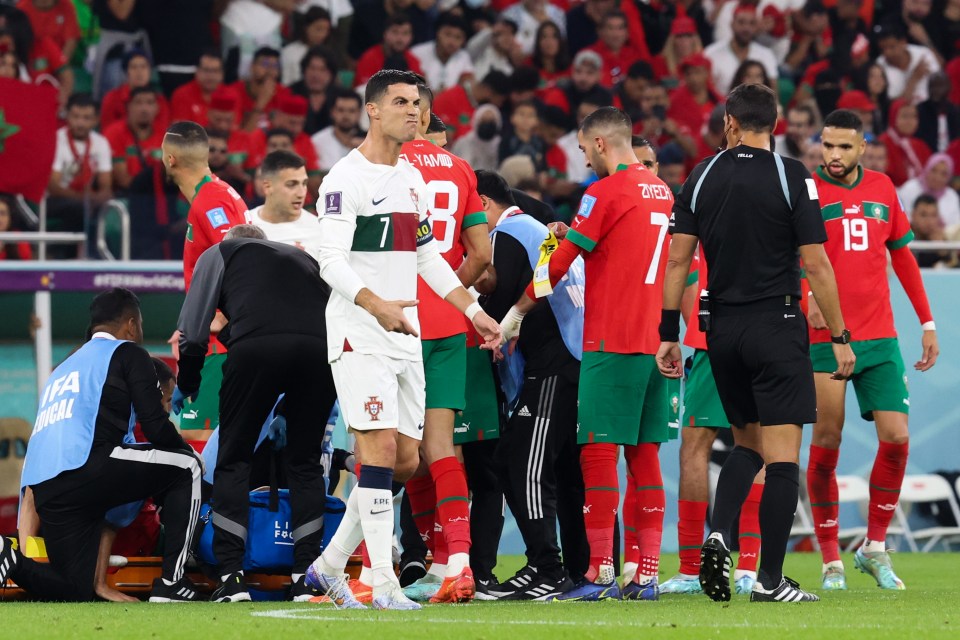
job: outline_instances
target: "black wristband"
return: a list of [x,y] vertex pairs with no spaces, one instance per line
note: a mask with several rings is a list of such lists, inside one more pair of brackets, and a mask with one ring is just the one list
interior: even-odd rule
[[681,314],[680,310],[671,310],[663,309],[661,313],[661,321],[659,327],[659,334],[662,342],[679,342],[679,329]]

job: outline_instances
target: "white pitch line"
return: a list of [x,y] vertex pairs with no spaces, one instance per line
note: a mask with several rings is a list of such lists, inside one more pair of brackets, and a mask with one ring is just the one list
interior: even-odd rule
[[[583,626],[587,624],[591,627],[684,628],[735,628],[778,629],[784,626],[779,624],[759,623],[746,621],[738,622],[719,621],[701,624],[660,622],[652,622],[640,620],[619,622],[602,620],[578,621],[556,620],[506,620],[457,618],[453,619],[433,619],[419,616],[385,619],[379,616],[370,618],[350,617],[320,611],[297,609],[279,609],[274,610],[251,612],[251,616],[278,619],[353,623],[382,623],[386,621],[395,624],[401,623],[455,625],[508,625],[527,626],[531,625],[550,626]],[[882,625],[872,624],[825,626],[821,624],[796,626],[792,628],[841,629],[875,629],[886,628]]]

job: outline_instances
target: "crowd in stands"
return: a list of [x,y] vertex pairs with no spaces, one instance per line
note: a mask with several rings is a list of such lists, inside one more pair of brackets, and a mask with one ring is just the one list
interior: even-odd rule
[[[312,200],[324,174],[362,140],[366,120],[361,97],[366,80],[380,68],[410,69],[424,76],[436,95],[434,111],[447,126],[448,148],[479,169],[499,170],[513,186],[551,204],[558,219],[568,219],[593,176],[577,146],[576,127],[593,109],[615,104],[632,116],[635,132],[655,146],[662,179],[676,190],[697,162],[713,154],[723,137],[723,100],[740,83],[765,83],[778,93],[783,113],[776,134],[776,151],[803,160],[812,172],[823,162],[817,138],[823,116],[838,107],[857,111],[867,132],[866,168],[886,172],[897,186],[918,240],[960,239],[960,0],[251,0],[0,0],[0,77],[56,86],[60,121],[46,199],[50,230],[89,230],[104,202],[121,197],[131,212],[133,258],[178,259],[182,254],[187,202],[164,177],[159,146],[168,123],[190,119],[209,129],[212,170],[240,192],[251,209],[263,202],[255,176],[264,155],[276,149],[291,149],[306,159]],[[26,228],[13,199],[0,199],[0,230]],[[955,252],[921,254],[923,266],[957,265]],[[0,259],[30,258],[29,245],[0,246]]]

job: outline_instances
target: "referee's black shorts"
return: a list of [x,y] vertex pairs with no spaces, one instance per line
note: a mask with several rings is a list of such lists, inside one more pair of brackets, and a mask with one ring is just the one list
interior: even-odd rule
[[763,425],[804,424],[816,422],[816,396],[812,365],[809,353],[809,338],[806,318],[796,302],[786,306],[782,298],[743,305],[713,305],[711,330],[707,334],[708,352],[720,399],[730,423],[738,428],[755,421]]

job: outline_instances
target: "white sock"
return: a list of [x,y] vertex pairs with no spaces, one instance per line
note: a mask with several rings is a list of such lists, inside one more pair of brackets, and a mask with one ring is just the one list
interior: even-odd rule
[[368,586],[372,586],[373,582],[373,575],[371,567],[363,566],[360,574],[359,579],[361,583]]
[[734,574],[734,582],[745,576],[749,576],[755,580],[756,580],[758,574],[754,571],[745,570],[741,570],[737,569]]
[[391,491],[387,489],[375,489],[367,487],[357,487],[355,490],[363,534],[371,566],[373,587],[376,591],[397,582],[392,563],[392,540],[394,524],[394,510]]
[[611,565],[600,565],[597,579],[595,580],[595,584],[600,584],[604,585],[613,583],[616,578],[613,566]]
[[828,569],[836,569],[842,572],[844,571],[844,566],[842,561],[833,561],[828,563],[824,563],[822,567],[822,573],[826,573]]
[[469,553],[455,553],[449,555],[445,575],[445,577],[454,577],[460,574],[465,568],[469,566]]
[[319,558],[315,562],[320,572],[329,575],[339,575],[343,573],[351,555],[363,540],[363,532],[359,515],[357,488],[349,496],[343,518],[330,543]]
[[428,569],[427,575],[442,579],[446,576],[447,572],[447,564],[432,563],[429,570]]
[[295,584],[305,575],[301,573],[297,573],[299,574],[292,574],[291,576],[291,580],[293,584]]
[[886,551],[885,540],[878,541],[868,540],[868,539],[864,541],[862,549],[864,553],[881,553]]
[[637,573],[634,578],[633,581],[640,585],[644,585],[649,583],[653,580],[657,578],[658,576],[643,574]]

